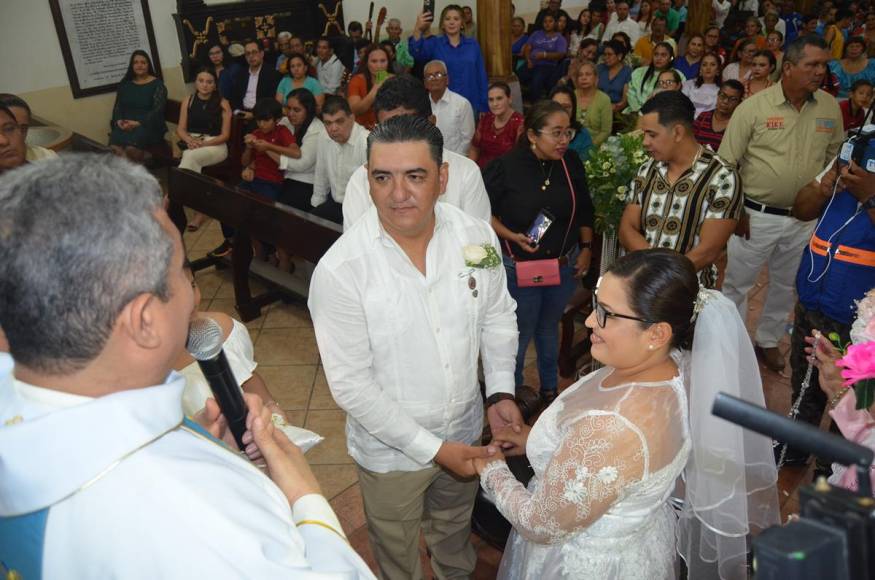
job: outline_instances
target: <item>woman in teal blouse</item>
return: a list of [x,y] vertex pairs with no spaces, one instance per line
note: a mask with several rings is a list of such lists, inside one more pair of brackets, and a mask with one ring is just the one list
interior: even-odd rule
[[114,153],[137,162],[142,161],[150,148],[164,143],[167,130],[164,118],[167,90],[162,80],[156,77],[150,57],[145,51],[137,50],[132,53],[128,69],[118,88],[111,123],[110,146]]
[[[636,68],[632,73],[627,94],[628,105],[624,113],[637,113],[645,102],[655,90],[660,73],[672,68],[674,60],[674,48],[666,42],[660,42],[653,49],[651,65]],[[679,72],[682,82],[686,80],[685,76]]]
[[316,98],[317,111],[320,110],[325,98],[324,92],[322,87],[318,80],[308,75],[308,64],[306,59],[303,55],[295,53],[288,58],[288,64],[289,74],[282,79],[277,88],[276,98],[281,105],[286,106],[286,101],[290,93],[295,89],[304,88],[308,90]]

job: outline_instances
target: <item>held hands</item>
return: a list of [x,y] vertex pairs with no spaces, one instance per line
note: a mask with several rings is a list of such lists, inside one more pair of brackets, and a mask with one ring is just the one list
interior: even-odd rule
[[269,144],[266,140],[260,139],[254,139],[251,144],[251,145],[256,151],[263,152],[267,149]]
[[[491,461],[503,459],[501,452],[495,446],[481,447],[476,447],[457,442],[451,442],[447,441],[442,444],[433,460],[443,467],[461,477],[468,478],[477,475],[485,464]],[[476,468],[480,464],[480,469]],[[478,461],[482,463],[474,463]]]
[[532,427],[525,424],[497,428],[492,431],[493,439],[493,444],[500,446],[504,456],[515,456],[524,455],[526,451],[526,443]]

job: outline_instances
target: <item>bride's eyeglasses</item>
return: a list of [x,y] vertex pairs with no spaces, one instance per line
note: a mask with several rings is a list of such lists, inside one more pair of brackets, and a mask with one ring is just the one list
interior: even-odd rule
[[593,311],[596,315],[596,320],[600,328],[605,328],[606,323],[608,318],[619,318],[633,320],[648,324],[654,324],[654,322],[638,317],[620,314],[609,311],[602,305],[598,302],[596,294],[594,292],[592,297]]

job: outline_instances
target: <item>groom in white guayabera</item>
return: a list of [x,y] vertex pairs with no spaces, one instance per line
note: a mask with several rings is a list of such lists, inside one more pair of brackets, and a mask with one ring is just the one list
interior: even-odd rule
[[514,399],[514,368],[518,337],[514,302],[508,293],[496,236],[488,224],[451,205],[436,202],[448,183],[448,164],[443,161],[443,140],[440,130],[420,115],[401,115],[379,123],[368,138],[368,183],[373,205],[348,229],[319,262],[311,282],[309,306],[328,383],[337,404],[347,412],[348,450],[357,465],[371,543],[383,578],[403,580],[422,578],[419,548],[420,529],[424,531],[434,573],[439,578],[471,577],[477,558],[470,542],[471,514],[478,487],[472,460],[489,456],[490,448],[468,447],[479,440],[483,425],[483,406],[477,374],[478,353],[482,359],[486,385],[488,422],[493,430],[523,423]]

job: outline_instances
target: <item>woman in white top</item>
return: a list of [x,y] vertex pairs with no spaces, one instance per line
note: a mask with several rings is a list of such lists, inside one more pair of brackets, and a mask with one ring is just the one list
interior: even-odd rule
[[712,53],[707,53],[702,57],[698,77],[687,80],[682,84],[682,91],[694,104],[696,118],[702,112],[716,109],[720,78],[720,60],[718,56]]
[[285,172],[283,190],[278,199],[282,203],[309,212],[312,208],[310,201],[312,197],[319,137],[325,132],[324,125],[317,116],[317,103],[312,93],[303,87],[289,92],[287,99],[287,117],[280,122],[287,126],[294,134],[297,144],[292,147],[292,155],[288,156],[267,152],[279,164],[279,168]]
[[[487,459],[474,459],[484,491],[514,527],[499,568],[499,578],[597,578],[601,580],[674,580],[677,552],[687,561],[690,578],[703,578],[703,560],[716,560],[721,578],[746,578],[746,536],[752,527],[779,523],[776,487],[777,476],[770,441],[709,415],[716,389],[728,389],[762,405],[763,397],[755,355],[735,306],[718,292],[700,289],[692,261],[668,249],[636,251],[617,260],[599,281],[587,325],[591,329],[592,357],[606,365],[565,390],[543,413],[532,428],[503,428],[495,431],[495,443],[510,444],[509,454],[526,453],[535,474],[526,489],[512,474],[499,451]],[[686,484],[685,508],[679,519],[668,501],[683,471]],[[738,478],[725,478],[726,472],[739,474]],[[713,546],[715,553],[701,553]]]
[[[217,322],[222,329],[224,338],[223,349],[234,377],[244,392],[259,395],[272,412],[285,421],[286,415],[272,396],[262,378],[254,372],[257,365],[254,359],[254,348],[246,325],[221,312],[198,312],[201,295],[190,266],[186,261],[185,269],[194,290],[194,304],[193,317],[208,317]],[[186,415],[193,416],[203,409],[207,399],[214,397],[207,381],[193,357],[188,352],[184,351],[179,354],[173,368],[187,379],[183,394],[183,410]]]
[[752,64],[753,58],[758,50],[756,42],[751,39],[746,39],[740,45],[738,50],[739,60],[725,66],[722,73],[722,80],[737,80],[743,83],[749,79],[752,73]]

